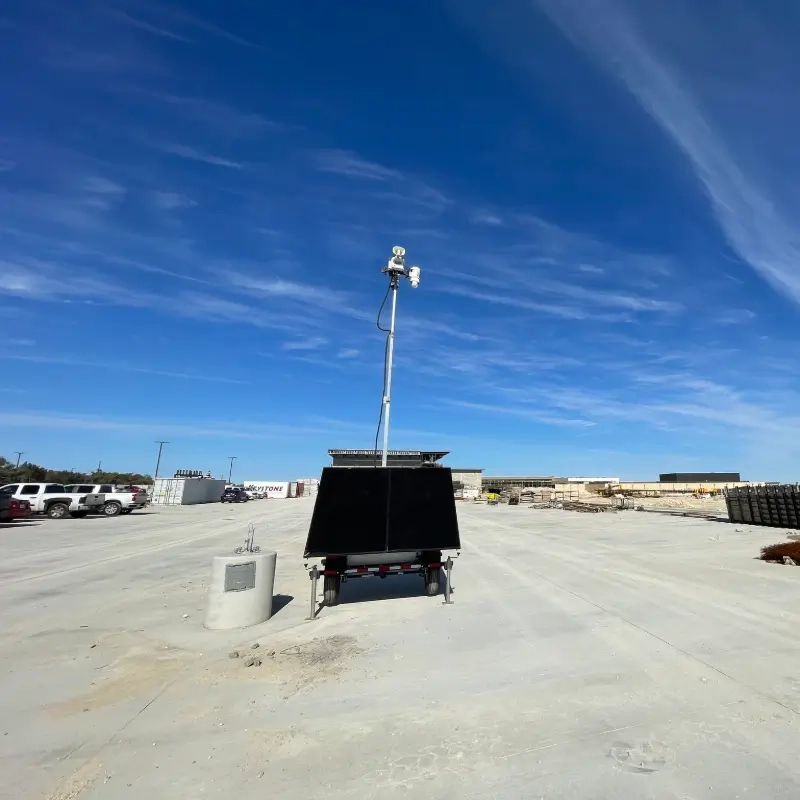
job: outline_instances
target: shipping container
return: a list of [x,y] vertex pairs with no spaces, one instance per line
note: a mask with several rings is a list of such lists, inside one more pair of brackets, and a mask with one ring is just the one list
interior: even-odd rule
[[225,487],[225,480],[193,478],[162,478],[156,480],[152,500],[153,505],[185,505],[218,502]]

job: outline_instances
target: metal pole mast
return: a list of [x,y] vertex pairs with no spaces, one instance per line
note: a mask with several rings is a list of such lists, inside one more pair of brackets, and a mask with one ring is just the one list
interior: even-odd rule
[[383,400],[384,408],[383,445],[382,452],[382,466],[387,467],[391,400],[391,387],[393,364],[393,356],[396,313],[399,279],[396,274],[391,274],[392,303],[390,327],[388,345],[387,368],[385,392]]
[[232,457],[228,457],[230,461],[230,466],[229,471],[228,482],[230,485],[231,481],[232,472],[233,466],[233,462],[238,458],[234,456]]
[[170,443],[166,441],[157,441],[156,443],[159,445],[157,461],[154,478],[154,488],[155,486],[155,481],[158,477],[158,473],[159,471],[162,452],[163,445]]
[[16,464],[15,467],[18,468],[20,463],[21,457],[24,453],[23,451],[15,451],[15,455],[17,456]]

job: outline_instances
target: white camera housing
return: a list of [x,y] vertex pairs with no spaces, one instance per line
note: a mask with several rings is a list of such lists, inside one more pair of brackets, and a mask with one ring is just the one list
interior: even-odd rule
[[392,251],[394,256],[402,257],[405,256],[405,249],[401,246],[393,246]]
[[412,266],[407,273],[409,282],[412,288],[417,288],[420,280],[421,270],[419,266]]

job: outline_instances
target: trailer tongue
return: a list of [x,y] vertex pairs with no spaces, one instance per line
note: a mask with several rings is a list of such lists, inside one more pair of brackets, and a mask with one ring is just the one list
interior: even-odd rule
[[[321,573],[324,580],[324,603],[333,606],[338,600],[342,582],[359,577],[375,576],[383,578],[398,574],[418,574],[424,578],[428,596],[438,595],[442,561],[442,550],[460,550],[460,538],[450,469],[437,467],[408,468],[404,467],[348,468],[330,467],[323,470],[305,548],[305,559],[322,558],[322,572],[315,566],[311,569],[312,587],[311,618],[316,612],[316,580]],[[446,559],[446,600],[449,604],[449,579],[452,559]]]

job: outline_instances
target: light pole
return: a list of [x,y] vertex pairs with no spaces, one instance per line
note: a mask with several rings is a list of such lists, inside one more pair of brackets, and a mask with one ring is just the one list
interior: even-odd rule
[[232,472],[233,466],[233,462],[238,458],[235,456],[231,456],[233,457],[228,457],[230,461],[230,466],[229,471],[228,482],[230,485],[231,481]]
[[21,457],[24,453],[24,451],[14,451],[17,457],[16,461],[15,468],[18,468],[20,463]]
[[381,271],[389,275],[390,283],[389,287],[392,294],[392,302],[390,326],[388,330],[384,393],[383,398],[383,431],[382,466],[387,467],[391,396],[391,389],[397,298],[400,277],[407,278],[412,288],[418,288],[421,270],[418,266],[413,266],[407,269],[405,265],[405,249],[400,246],[394,246],[392,257]]
[[163,446],[169,443],[168,441],[157,440],[159,441],[154,442],[159,445],[157,461],[154,478],[154,490],[155,488],[155,482],[158,477]]

